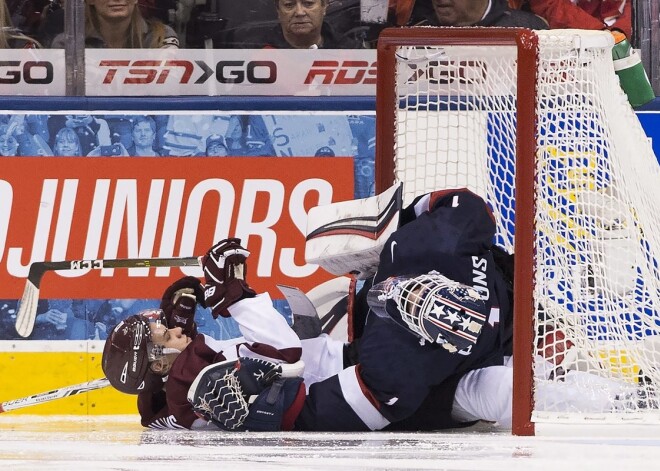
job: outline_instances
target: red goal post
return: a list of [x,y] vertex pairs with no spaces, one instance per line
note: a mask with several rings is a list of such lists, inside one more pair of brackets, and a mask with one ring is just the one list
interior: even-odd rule
[[[493,208],[498,226],[497,242],[515,255],[513,434],[537,434],[539,423],[597,425],[605,423],[660,424],[654,383],[660,383],[660,348],[655,339],[660,337],[660,239],[655,236],[660,221],[653,208],[660,195],[660,174],[655,156],[633,112],[620,89],[611,62],[612,39],[607,32],[562,31],[540,32],[514,28],[386,28],[378,40],[376,190],[378,194],[396,181],[403,182],[405,204],[418,194],[449,187],[466,187],[485,198]],[[598,407],[580,403],[573,396],[576,390],[599,396]],[[656,187],[647,198],[641,181]],[[563,392],[564,385],[576,383],[571,393]],[[614,115],[619,120],[614,127],[609,122]]]

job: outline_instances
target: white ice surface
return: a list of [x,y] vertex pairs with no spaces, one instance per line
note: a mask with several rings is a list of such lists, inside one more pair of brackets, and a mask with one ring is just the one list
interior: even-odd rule
[[660,469],[660,435],[637,438],[615,437],[599,438],[566,434],[560,437],[515,437],[485,425],[477,426],[471,430],[449,433],[291,433],[233,433],[178,431],[156,431],[143,429],[135,416],[117,416],[89,419],[81,417],[23,416],[7,414],[0,415],[0,471],[47,470],[77,471],[88,470],[159,470],[164,471],[201,470],[400,470],[404,469],[483,470],[619,471]]

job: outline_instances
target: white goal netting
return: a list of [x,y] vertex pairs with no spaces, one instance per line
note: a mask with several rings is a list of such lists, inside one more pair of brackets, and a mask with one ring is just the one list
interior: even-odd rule
[[537,31],[536,130],[528,136],[517,136],[518,75],[516,46],[491,44],[487,35],[481,44],[424,46],[396,46],[394,162],[396,179],[404,183],[404,203],[415,196],[436,189],[466,187],[485,198],[492,205],[498,228],[497,243],[510,252],[514,251],[516,194],[515,179],[517,138],[535,141],[534,213],[534,352],[533,421],[660,423],[660,331],[660,210],[660,166],[632,108],[620,88],[611,59],[612,36],[607,32],[563,31]]

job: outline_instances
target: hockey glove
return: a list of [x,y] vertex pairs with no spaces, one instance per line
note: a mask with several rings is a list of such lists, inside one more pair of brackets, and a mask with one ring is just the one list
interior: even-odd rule
[[204,305],[204,293],[202,285],[198,278],[187,276],[176,281],[165,290],[161,300],[160,307],[163,311],[166,323],[168,328],[181,327],[184,334],[193,337],[197,334],[197,328],[194,318],[197,303]]
[[227,308],[239,300],[256,296],[256,292],[246,283],[246,258],[251,254],[240,245],[240,239],[232,238],[220,241],[208,251],[202,259],[202,265],[206,282],[204,289],[205,303],[207,307],[211,308],[213,317],[221,316],[226,317],[230,316]]

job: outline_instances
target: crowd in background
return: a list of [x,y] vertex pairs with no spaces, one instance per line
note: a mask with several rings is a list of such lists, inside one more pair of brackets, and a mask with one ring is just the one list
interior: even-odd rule
[[0,156],[75,156],[108,157],[131,156],[150,157],[155,156],[210,157],[311,156],[326,157],[351,156],[355,161],[356,199],[373,195],[375,117],[362,115],[316,115],[312,118],[304,115],[287,117],[267,114],[201,114],[0,114]]
[[[34,330],[29,338],[33,340],[105,340],[113,327],[122,319],[146,309],[154,309],[158,307],[160,300],[149,299],[41,299],[38,304]],[[235,338],[240,335],[237,324],[230,319],[214,320],[208,310],[198,307],[195,316],[199,331],[217,339]],[[14,327],[18,305],[18,300],[0,300],[0,340],[11,340],[20,338]],[[286,307],[281,303],[277,306],[280,311]]]
[[[85,0],[85,47],[140,48],[353,48],[374,48],[380,30],[388,26],[421,25],[456,26],[515,26],[536,29],[557,28],[618,29],[630,37],[632,32],[632,0],[390,0],[387,19],[378,23],[362,22],[360,0],[244,0],[240,2],[221,0],[207,0],[203,2],[192,0]],[[66,41],[64,34],[65,0],[0,0],[0,48],[41,47],[63,48]]]
[[[361,14],[361,2],[377,4],[379,0],[244,0],[240,2],[217,0],[84,0],[85,47],[96,48],[336,48],[374,48],[379,33],[384,27],[410,25],[475,26],[516,26],[536,29],[559,28],[617,29],[630,38],[632,30],[632,2],[628,0],[390,0],[387,19],[379,23],[364,23]],[[210,117],[168,116],[15,115],[0,117],[0,156],[66,155],[71,156],[264,156],[277,155],[261,116]],[[65,0],[0,0],[0,48],[64,47],[67,39],[64,33]],[[309,155],[330,155],[334,149],[321,142],[318,147],[307,151]],[[341,155],[358,155],[351,151]]]

